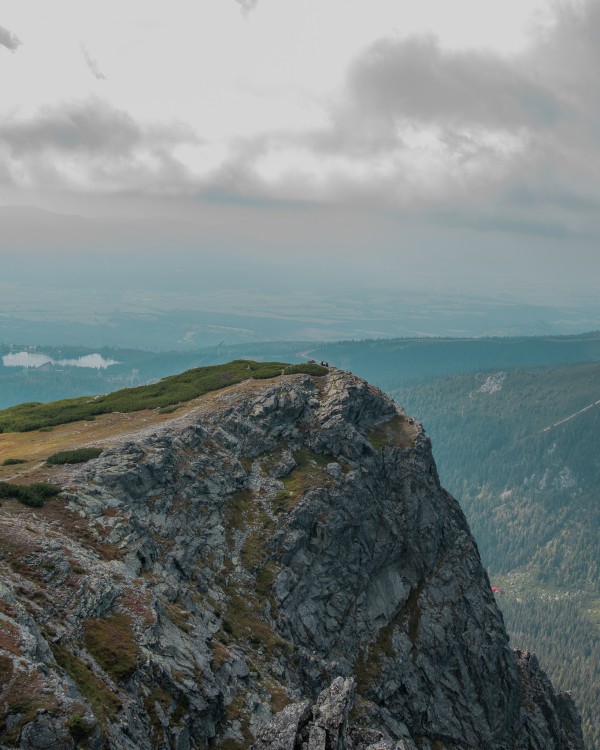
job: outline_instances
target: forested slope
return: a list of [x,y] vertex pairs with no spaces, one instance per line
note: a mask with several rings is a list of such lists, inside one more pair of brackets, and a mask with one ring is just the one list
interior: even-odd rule
[[600,748],[598,707],[600,703],[600,577],[598,539],[600,524],[600,464],[597,438],[600,423],[600,363],[548,369],[520,369],[465,374],[397,388],[391,392],[407,411],[422,420],[431,437],[442,481],[461,501],[493,583],[504,590],[499,599],[515,646],[528,644],[535,649],[556,683],[563,689],[572,689],[583,712],[584,728],[590,748]]

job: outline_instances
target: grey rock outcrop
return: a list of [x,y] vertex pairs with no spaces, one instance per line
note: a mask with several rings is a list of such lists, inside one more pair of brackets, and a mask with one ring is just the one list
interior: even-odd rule
[[[223,747],[324,750],[510,750],[578,750],[583,747],[576,709],[568,695],[555,692],[532,655],[512,652],[489,582],[459,505],[440,485],[428,439],[421,427],[382,393],[353,375],[332,369],[326,377],[290,376],[242,384],[208,395],[186,413],[159,426],[109,440],[101,457],[82,466],[59,469],[65,493],[42,509],[13,508],[3,517],[2,540],[8,552],[0,563],[0,663],[3,747],[35,748],[76,747],[126,749]],[[23,691],[37,696],[24,704]]]
[[381,732],[368,727],[352,724],[349,720],[349,715],[354,705],[356,684],[354,678],[337,677],[319,696],[312,708],[309,701],[305,701],[291,705],[279,713],[264,727],[259,731],[258,738],[251,750],[416,750],[416,746],[408,736],[397,741],[392,740]]
[[311,710],[309,701],[305,701],[289,706],[273,718],[268,725],[260,730],[257,742],[252,746],[253,750],[292,750],[305,746],[310,750],[346,750],[350,747],[348,737],[348,716],[353,704],[355,680],[338,677],[319,696]]

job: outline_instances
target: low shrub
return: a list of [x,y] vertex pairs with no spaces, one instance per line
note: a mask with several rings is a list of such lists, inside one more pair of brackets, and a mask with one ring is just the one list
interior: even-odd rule
[[157,409],[158,413],[161,414],[169,414],[173,413],[177,411],[179,407],[179,405],[173,405],[171,406],[161,407]]
[[22,464],[26,463],[26,459],[14,458],[6,458],[2,463],[3,466],[8,466]]
[[92,670],[89,665],[57,643],[50,642],[51,649],[58,663],[77,685],[82,694],[90,703],[96,716],[103,722],[107,719],[113,719],[122,707],[121,703],[118,698]]
[[125,614],[117,612],[98,618],[88,618],[84,623],[84,640],[86,647],[98,663],[114,680],[118,682],[131,676],[135,670],[137,661],[137,647],[134,641],[131,622]]
[[96,727],[95,723],[87,720],[76,712],[67,722],[67,726],[72,737],[78,742],[86,741],[94,732]]
[[102,449],[96,448],[80,448],[72,450],[58,452],[49,456],[46,460],[46,465],[52,465],[73,464],[84,463],[88,461],[99,457],[102,453]]
[[25,505],[32,507],[39,507],[43,506],[46,500],[57,495],[62,491],[60,487],[46,482],[37,482],[26,485],[20,485],[7,482],[0,482],[0,498],[15,499]]

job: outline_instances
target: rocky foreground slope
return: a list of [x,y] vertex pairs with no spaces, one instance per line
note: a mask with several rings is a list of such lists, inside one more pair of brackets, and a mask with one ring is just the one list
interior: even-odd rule
[[474,541],[457,502],[440,487],[429,443],[420,426],[379,391],[352,375],[332,369],[326,377],[293,376],[238,385],[208,396],[186,414],[161,425],[112,440],[98,459],[79,467],[55,469],[53,477],[66,491],[38,510],[5,500],[0,509],[0,746],[33,749],[255,748],[259,750],[446,750],[478,749],[569,750],[583,747],[577,712],[568,694],[556,694],[532,654],[512,651]]

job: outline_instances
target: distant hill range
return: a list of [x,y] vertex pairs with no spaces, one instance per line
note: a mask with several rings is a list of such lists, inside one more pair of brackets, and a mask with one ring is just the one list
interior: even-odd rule
[[[198,350],[155,352],[136,349],[41,346],[28,347],[17,344],[0,344],[0,409],[26,401],[49,401],[67,397],[108,392],[127,386],[143,384],[194,367],[223,363],[239,358],[300,363],[309,360],[326,361],[358,374],[385,389],[459,373],[483,371],[521,366],[546,366],[600,361],[600,331],[572,336],[506,337],[490,338],[420,338],[380,339],[317,344],[313,341],[265,342],[231,345],[223,344]],[[40,352],[57,361],[78,358],[97,353],[118,363],[104,369],[63,367],[59,373],[52,369],[3,367],[3,356],[20,351]]]

